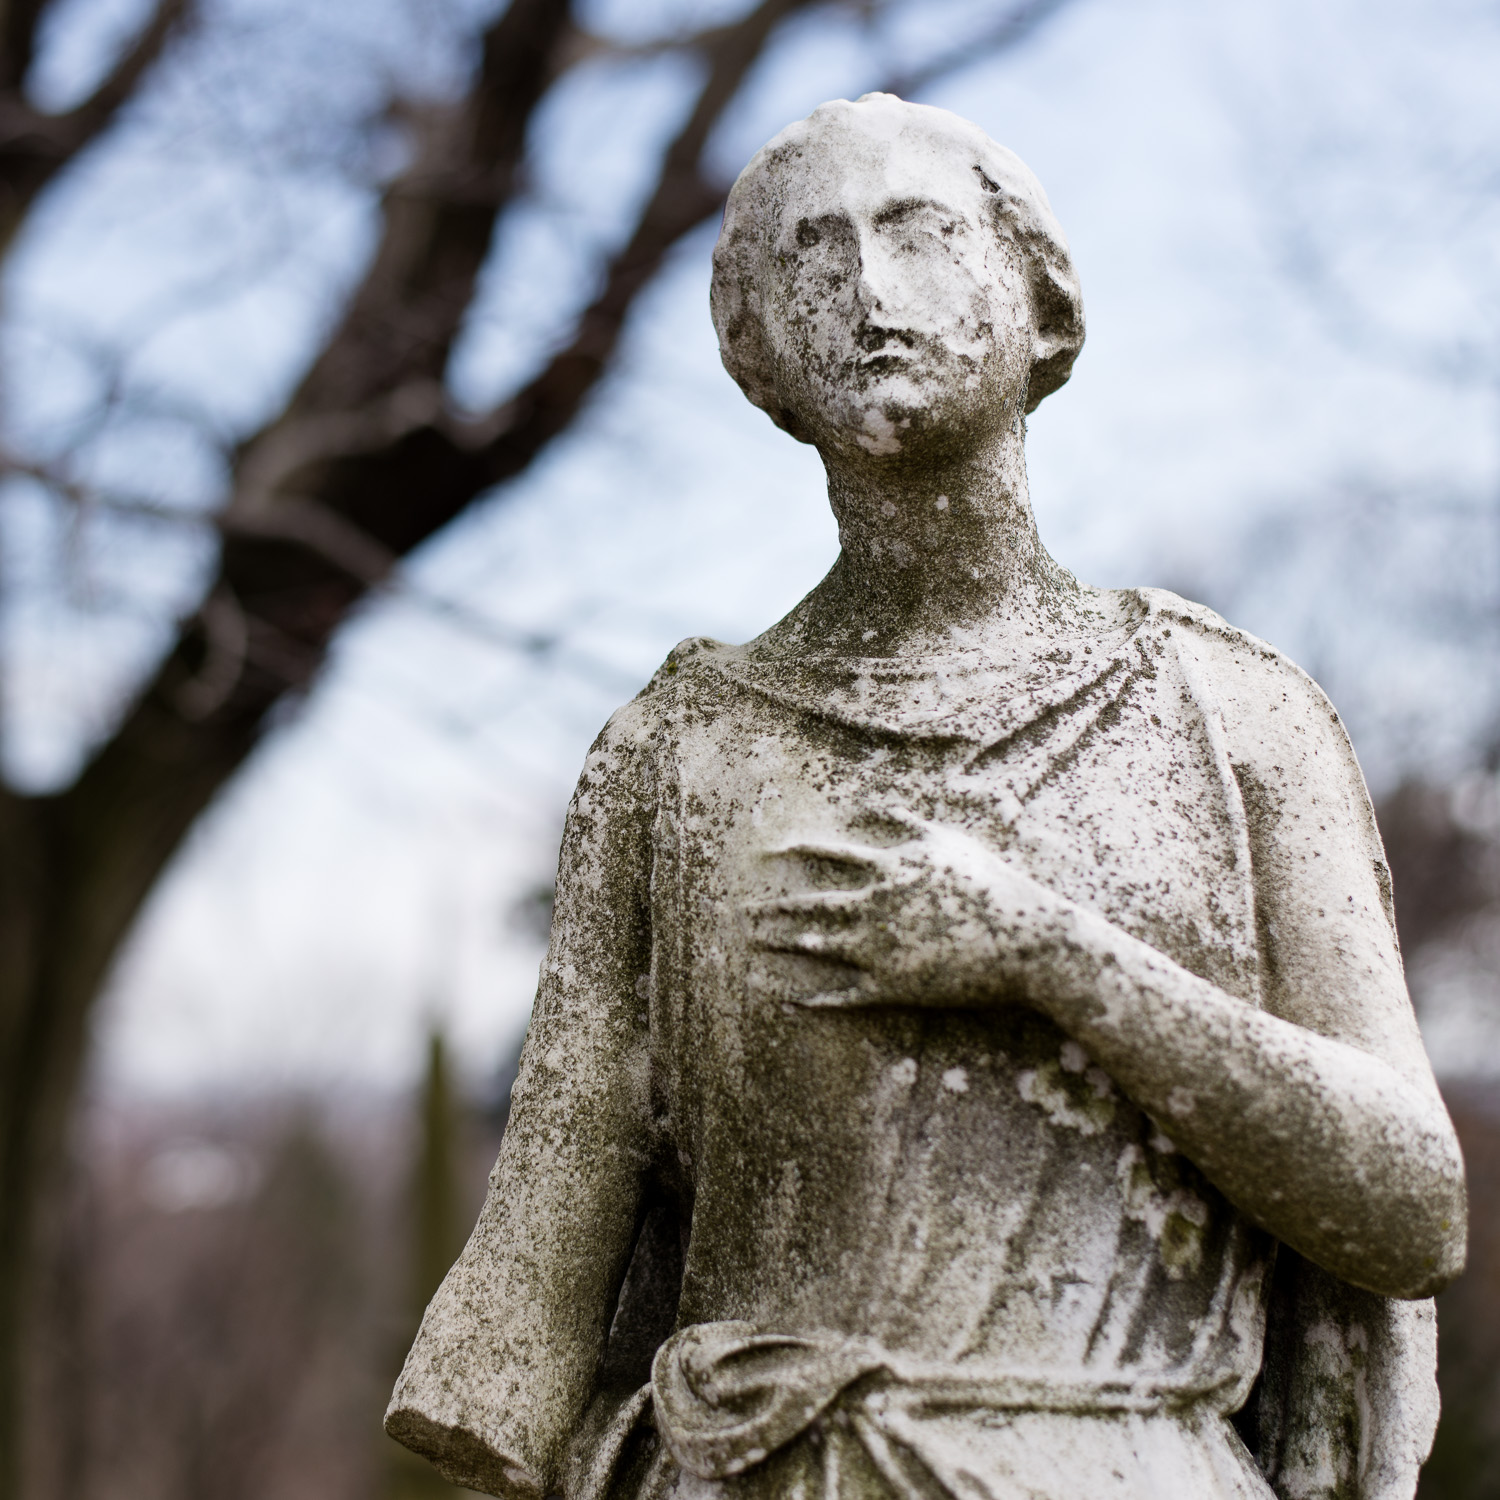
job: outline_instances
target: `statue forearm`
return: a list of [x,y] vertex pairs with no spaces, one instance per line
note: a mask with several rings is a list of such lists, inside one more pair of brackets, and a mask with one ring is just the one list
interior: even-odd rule
[[1388,1296],[1431,1296],[1463,1269],[1466,1210],[1462,1159],[1441,1100],[1403,1078],[1387,1062],[1238,1000],[1094,915],[1074,907],[1058,915],[1058,938],[1037,970],[1032,1002],[1087,1048],[1128,1094],[1243,1212],[1304,1255],[1345,1279]]
[[[855,976],[840,989],[809,996],[789,987],[786,997],[804,1005],[978,1007],[1023,1003],[1036,1007],[1076,1039],[1242,1212],[1328,1271],[1373,1291],[1401,1297],[1428,1296],[1462,1269],[1466,1216],[1461,1155],[1439,1095],[1373,1052],[1263,1010],[1216,987],[1103,918],[1054,892],[960,831],[912,820],[921,837],[889,851],[842,842],[802,843],[783,851],[868,869],[865,885],[786,896],[750,906],[752,929],[763,948],[833,960]],[[1391,1011],[1391,996],[1370,995],[1367,1022]],[[1373,968],[1361,983],[1386,983]],[[1292,1004],[1286,1014],[1319,1007]]]

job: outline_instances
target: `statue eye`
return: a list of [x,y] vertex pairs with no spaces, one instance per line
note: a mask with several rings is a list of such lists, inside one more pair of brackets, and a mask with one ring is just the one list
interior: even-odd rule
[[816,226],[805,217],[799,221],[796,228],[796,241],[799,247],[806,248],[816,245],[821,241],[822,235]]

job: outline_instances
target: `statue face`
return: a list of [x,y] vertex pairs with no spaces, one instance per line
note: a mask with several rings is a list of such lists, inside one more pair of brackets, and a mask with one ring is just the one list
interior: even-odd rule
[[763,308],[778,394],[810,438],[821,447],[891,462],[976,446],[1020,413],[1032,356],[1033,329],[1020,255],[989,223],[985,195],[961,143],[941,140],[883,139],[852,131],[822,142],[794,167],[768,268]]

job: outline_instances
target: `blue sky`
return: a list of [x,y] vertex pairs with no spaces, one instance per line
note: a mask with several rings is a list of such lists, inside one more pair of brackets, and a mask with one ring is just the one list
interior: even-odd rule
[[[975,65],[923,96],[975,120],[1037,171],[1074,246],[1090,325],[1075,379],[1032,419],[1029,469],[1043,539],[1089,582],[1162,584],[1201,595],[1317,672],[1349,719],[1373,783],[1465,764],[1494,722],[1495,513],[1500,505],[1500,186],[1495,183],[1500,23],[1478,0],[1190,4],[1185,0],[1077,0],[1021,52]],[[526,476],[438,539],[342,637],[326,677],[199,829],[150,910],[115,987],[101,1035],[100,1078],[116,1089],[164,1091],[270,1083],[400,1083],[417,1065],[419,1028],[440,1016],[476,1077],[495,1064],[523,1024],[539,951],[512,911],[548,874],[564,802],[591,735],[682,635],[754,635],[815,583],[836,549],[816,458],[749,407],[719,367],[706,305],[711,231],[685,241],[636,313],[619,367],[577,428]],[[159,109],[61,192],[14,259],[7,294],[11,423],[28,437],[187,510],[211,503],[223,473],[204,425],[232,435],[274,408],[372,234],[371,198],[333,147],[371,99],[369,57],[312,97],[308,42],[293,9],[244,0],[224,11],[274,52],[272,79],[301,105],[285,119],[237,81],[233,54],[184,68]],[[693,76],[671,57],[583,69],[550,104],[533,150],[534,200],[501,238],[452,371],[455,398],[477,407],[506,394],[555,338],[648,182],[649,149],[674,126]],[[33,785],[65,777],[202,575],[203,545],[182,528],[106,528],[83,540],[97,597],[84,609],[49,569],[65,529],[38,495],[8,495],[8,758]],[[826,21],[799,27],[771,57],[712,148],[729,171],[791,117],[868,85],[886,52],[918,51],[982,4],[911,7],[913,34],[872,39]],[[325,46],[354,44],[436,90],[459,64],[441,26],[406,35],[408,9],[390,0],[352,22],[338,4],[319,12]],[[99,428],[96,344],[111,346],[142,404]],[[47,85],[60,95],[93,64],[78,42]],[[640,27],[641,7],[595,6],[601,28]],[[525,632],[557,637],[555,650],[528,656],[505,643]]]

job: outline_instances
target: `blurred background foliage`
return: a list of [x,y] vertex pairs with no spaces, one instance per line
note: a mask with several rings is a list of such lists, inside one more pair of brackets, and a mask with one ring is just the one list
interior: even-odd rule
[[884,86],[970,116],[1037,169],[1074,244],[1091,324],[1075,380],[1034,417],[1029,441],[1034,498],[1048,545],[1091,583],[1173,586],[1277,643],[1319,678],[1349,723],[1379,806],[1414,999],[1469,1156],[1475,1210],[1470,1272],[1442,1298],[1444,1425],[1423,1482],[1427,1498],[1500,1496],[1500,381],[1500,15],[1491,0],[1231,0],[384,0],[0,0],[0,1198],[0,1496],[91,1498],[453,1494],[378,1432],[379,1411],[417,1316],[471,1223],[495,1149],[549,911],[549,873],[564,801],[591,735],[682,635],[751,636],[814,584],[835,549],[816,460],[749,408],[719,368],[706,312],[707,264],[723,190],[759,143],[824,99]]

